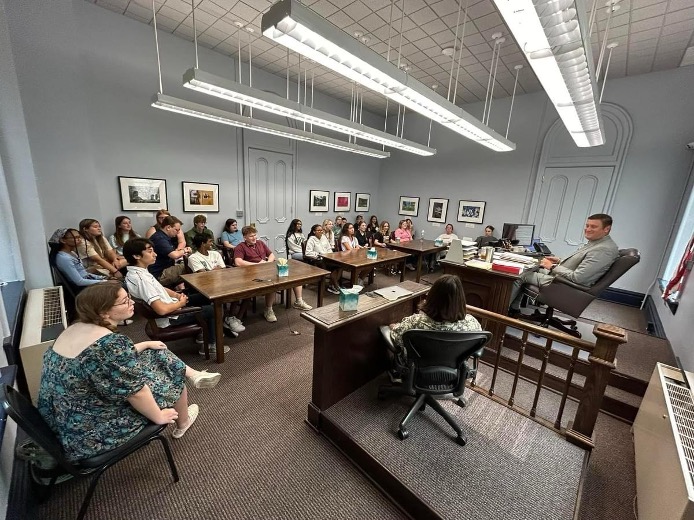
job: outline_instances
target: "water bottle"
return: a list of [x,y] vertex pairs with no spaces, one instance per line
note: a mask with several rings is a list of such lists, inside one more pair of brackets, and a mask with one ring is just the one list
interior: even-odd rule
[[423,243],[425,233],[424,230],[421,230],[420,233],[420,241],[422,241]]

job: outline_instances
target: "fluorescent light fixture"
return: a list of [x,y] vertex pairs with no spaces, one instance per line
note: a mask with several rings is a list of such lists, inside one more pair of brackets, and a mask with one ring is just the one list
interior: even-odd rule
[[287,117],[390,147],[423,156],[430,156],[436,153],[435,149],[404,139],[299,103],[252,87],[193,68],[188,70],[183,76],[183,85],[191,89],[278,115]]
[[515,144],[500,135],[453,103],[444,98],[338,28],[311,10],[303,6],[296,0],[281,0],[270,8],[262,17],[261,28],[265,36],[332,70],[425,116],[478,143],[498,151],[509,151],[515,149]]
[[577,146],[586,147],[601,145],[605,143],[601,114],[596,94],[592,54],[584,23],[585,7],[581,0],[493,0],[535,73]]
[[151,104],[155,108],[210,121],[296,140],[310,143],[335,149],[359,154],[377,158],[389,158],[390,153],[354,144],[269,122],[259,120],[203,105],[158,93]]

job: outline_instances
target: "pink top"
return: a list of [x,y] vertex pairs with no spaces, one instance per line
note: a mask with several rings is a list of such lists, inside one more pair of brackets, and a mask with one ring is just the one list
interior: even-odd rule
[[405,242],[410,241],[412,240],[412,236],[410,232],[410,231],[400,228],[399,228],[395,230],[394,235],[396,239],[399,238],[401,242]]

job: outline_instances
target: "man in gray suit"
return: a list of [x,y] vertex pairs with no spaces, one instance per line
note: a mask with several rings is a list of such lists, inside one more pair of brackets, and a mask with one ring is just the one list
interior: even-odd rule
[[520,312],[521,292],[524,284],[539,286],[548,285],[557,276],[562,277],[574,283],[588,287],[596,283],[609,269],[618,256],[618,247],[609,235],[613,219],[607,214],[595,214],[588,217],[584,230],[584,235],[588,242],[582,246],[573,254],[562,260],[556,257],[550,256],[543,258],[540,263],[541,268],[535,271],[526,271],[515,281],[511,296],[511,303],[508,316],[517,316]]

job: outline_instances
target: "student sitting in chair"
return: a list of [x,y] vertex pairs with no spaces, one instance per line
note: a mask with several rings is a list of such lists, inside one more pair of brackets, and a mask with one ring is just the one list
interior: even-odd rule
[[[187,305],[200,306],[209,331],[210,337],[214,339],[216,332],[213,307],[208,300],[198,293],[188,296],[164,287],[149,271],[148,267],[154,263],[157,256],[150,240],[139,238],[128,241],[124,246],[124,254],[129,264],[125,281],[129,294],[150,306],[152,310],[162,317],[157,320],[157,325],[162,328],[169,327],[171,319],[177,319],[176,323],[182,323],[195,320],[194,315],[188,315],[168,318],[166,315]],[[217,351],[215,342],[209,342],[209,348],[211,352]],[[223,346],[225,354],[229,351],[229,346]],[[206,355],[201,346],[200,355]],[[198,341],[201,345],[203,341],[200,337]]]
[[411,329],[454,331],[482,331],[481,325],[473,316],[466,314],[466,302],[462,283],[459,277],[452,275],[442,275],[432,286],[425,301],[420,306],[420,312],[404,318],[399,323],[381,327],[381,332],[386,340],[389,355],[392,365],[389,375],[392,382],[402,382],[402,373],[407,364],[406,354],[402,338],[404,332]]
[[172,437],[181,438],[195,421],[199,410],[198,405],[189,405],[185,381],[197,388],[213,388],[222,376],[217,373],[200,372],[186,365],[160,341],[147,341],[134,344],[128,337],[115,332],[117,323],[133,316],[133,302],[119,283],[109,282],[86,288],[76,298],[77,320],[63,332],[45,353],[37,409],[57,436],[68,460],[73,461],[92,457],[117,448],[126,443],[136,435],[150,422],[157,424],[175,424]]
[[210,229],[206,227],[207,219],[206,215],[195,215],[193,222],[193,227],[184,234],[186,242],[186,246],[191,248],[196,252],[195,246],[193,240],[196,235],[201,234],[205,235],[212,239],[213,249],[215,249],[214,242],[214,233]]
[[105,275],[90,273],[86,271],[82,263],[75,253],[76,249],[82,244],[83,240],[78,230],[67,228],[59,228],[53,233],[48,242],[50,247],[49,260],[50,265],[56,267],[69,283],[77,287],[85,287],[103,282],[109,278]]

